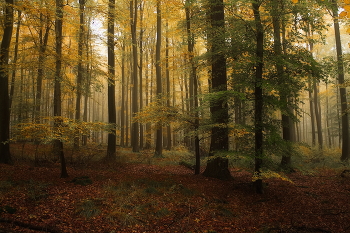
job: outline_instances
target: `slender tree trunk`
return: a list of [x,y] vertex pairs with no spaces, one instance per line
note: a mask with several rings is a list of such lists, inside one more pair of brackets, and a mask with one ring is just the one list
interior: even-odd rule
[[[155,64],[156,68],[156,86],[157,92],[156,90],[158,104],[163,104],[162,101],[162,80],[161,59],[161,53],[162,31],[161,22],[162,18],[161,7],[161,0],[157,0],[157,4],[156,8],[157,14],[157,25],[156,46],[156,60]],[[162,146],[163,134],[162,127],[161,123],[158,123],[156,133],[156,145],[154,157],[162,157]]]
[[[80,25],[79,25],[78,46],[78,63],[77,84],[76,88],[77,92],[76,101],[75,112],[75,120],[80,122],[81,118],[81,100],[83,88],[82,86],[83,78],[83,47],[84,43],[85,25],[85,18],[84,14],[85,8],[85,0],[79,0],[79,19]],[[74,142],[74,148],[77,149],[79,148],[79,143],[80,139],[78,135],[75,135]]]
[[193,90],[193,94],[191,97],[193,100],[194,105],[191,111],[194,111],[194,128],[195,134],[194,139],[195,155],[196,165],[195,170],[195,174],[200,174],[200,150],[199,131],[198,133],[199,127],[198,104],[198,87],[197,82],[198,84],[197,75],[197,67],[194,60],[194,53],[195,37],[192,31],[191,26],[191,2],[190,0],[186,0],[185,6],[186,6],[185,10],[186,16],[187,41],[187,47],[189,55],[188,58],[190,66],[190,80],[192,80],[192,86],[189,87]]
[[115,160],[116,156],[116,111],[115,88],[115,63],[114,40],[114,36],[115,6],[115,0],[109,0],[108,11],[108,27],[107,31],[108,35],[107,37],[108,55],[108,121],[112,128],[108,135],[107,156],[107,160]]
[[[56,0],[56,19],[55,23],[56,43],[56,62],[54,88],[54,107],[53,114],[55,118],[55,127],[58,131],[61,126],[62,128],[62,107],[61,88],[62,76],[63,78],[62,71],[62,55],[63,33],[63,0]],[[63,149],[63,142],[59,139],[54,139],[54,153],[59,155],[61,166],[61,178],[65,178],[68,177],[66,166],[65,157]]]
[[42,89],[44,74],[44,70],[45,54],[47,47],[49,36],[50,30],[51,28],[48,16],[46,16],[45,23],[45,31],[43,36],[43,16],[41,13],[40,17],[40,21],[41,25],[39,33],[39,38],[40,42],[39,46],[39,52],[37,76],[36,95],[35,100],[36,100],[35,104],[36,110],[35,109],[36,115],[36,122],[39,123],[40,121],[42,99],[42,97],[43,87]]
[[[137,4],[138,6],[137,0],[131,0],[130,3],[130,23],[131,27],[132,47],[133,60],[132,69],[132,79],[133,83],[132,88],[132,116],[134,116],[138,111],[138,59],[136,31],[138,14],[137,13]],[[133,152],[139,152],[139,123],[137,122],[133,122],[132,125],[132,148]]]
[[280,98],[283,103],[284,108],[282,110],[282,136],[286,143],[286,147],[281,160],[281,165],[283,168],[290,169],[291,163],[291,156],[290,143],[292,139],[293,124],[291,123],[290,114],[292,114],[290,108],[288,107],[289,103],[288,95],[290,94],[287,85],[283,83],[283,79],[286,78],[284,73],[284,67],[280,60],[282,57],[283,53],[281,39],[281,18],[280,20],[281,15],[278,9],[281,9],[281,5],[280,7],[279,2],[280,1],[274,0],[272,6],[273,33],[274,37],[274,53],[275,53],[277,77],[281,82],[282,89],[280,92]]
[[8,73],[9,51],[11,40],[13,28],[14,15],[13,14],[13,0],[6,0],[5,3],[6,4],[5,11],[4,26],[2,39],[0,47],[0,106],[3,108],[0,112],[0,163],[8,164],[12,163],[9,144],[10,132],[10,112],[9,103],[10,103],[8,86],[9,80]]
[[125,117],[126,113],[125,108],[126,102],[125,104],[126,99],[125,94],[126,96],[125,85],[126,85],[125,80],[125,53],[126,51],[125,46],[125,42],[123,39],[122,49],[121,68],[121,110],[120,121],[121,127],[120,146],[123,147],[125,146]]
[[17,63],[18,57],[19,38],[20,33],[21,21],[22,15],[22,11],[18,9],[17,14],[18,12],[17,25],[16,31],[15,48],[13,62],[14,66],[12,72],[11,78],[9,98],[10,98],[9,106],[10,112],[11,110],[14,93],[15,86],[16,70]]
[[317,131],[318,147],[321,151],[323,147],[323,137],[322,132],[321,117],[321,113],[319,103],[317,82],[315,79],[313,83],[314,95],[314,99],[315,116]]
[[[143,106],[143,60],[143,35],[144,31],[143,26],[143,16],[144,18],[143,11],[144,13],[143,9],[144,1],[141,1],[140,4],[140,25],[139,44],[139,109],[142,110]],[[140,126],[140,133],[139,131],[140,137],[140,143],[139,145],[142,150],[144,146],[144,128],[142,124],[140,122],[139,128]]]
[[348,109],[347,105],[347,101],[346,90],[345,86],[343,85],[345,81],[344,78],[344,64],[342,48],[341,44],[339,24],[338,15],[338,6],[335,0],[333,0],[333,19],[335,34],[336,46],[338,70],[338,82],[340,86],[339,88],[340,96],[341,107],[342,139],[342,150],[341,161],[348,161],[350,157],[350,153],[349,126],[349,122],[347,109]]
[[255,100],[254,125],[255,137],[255,175],[259,178],[255,181],[256,191],[258,193],[263,193],[262,179],[259,177],[261,173],[261,168],[263,161],[262,159],[263,155],[263,89],[262,85],[263,79],[263,56],[264,50],[263,46],[264,40],[264,33],[260,15],[260,6],[257,2],[253,2],[252,6],[254,14],[254,18],[256,29],[256,53],[257,63],[255,69],[255,90],[254,94]]
[[[166,52],[165,50],[166,56],[165,60],[166,72],[165,76],[166,78],[166,102],[168,107],[170,107],[170,99],[171,95],[170,88],[170,79],[169,60],[169,44],[168,21],[166,24]],[[171,150],[172,135],[171,134],[171,126],[169,123],[166,127],[166,148],[167,150]]]
[[[152,78],[149,77],[149,70],[148,66],[146,66],[145,75],[145,84],[146,82],[145,89],[145,105],[148,106],[150,99],[151,97],[152,99]],[[145,149],[150,149],[151,147],[151,123],[146,123],[146,136]],[[146,53],[145,57],[146,61],[146,64],[149,64],[149,53]],[[148,87],[151,86],[151,88]],[[152,77],[152,75],[150,76]],[[150,86],[149,84],[150,82]],[[152,65],[152,62],[151,63]]]

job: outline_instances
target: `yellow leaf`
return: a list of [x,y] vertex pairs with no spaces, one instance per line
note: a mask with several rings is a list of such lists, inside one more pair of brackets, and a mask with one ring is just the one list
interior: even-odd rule
[[347,12],[346,11],[342,11],[339,15],[340,18],[343,18],[347,16]]
[[346,31],[346,32],[350,34],[350,29],[349,27]]
[[346,5],[342,8],[347,12],[349,12],[350,10],[350,5]]
[[350,4],[350,0],[344,0],[345,5],[346,4]]
[[291,1],[295,4],[298,3],[298,0],[293,0]]

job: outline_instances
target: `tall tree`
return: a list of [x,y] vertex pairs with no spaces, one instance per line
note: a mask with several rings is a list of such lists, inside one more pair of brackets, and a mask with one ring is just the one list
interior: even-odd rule
[[282,80],[280,83],[281,86],[280,97],[284,107],[282,110],[282,138],[286,141],[286,145],[285,150],[282,156],[281,165],[284,168],[289,169],[291,165],[291,152],[289,144],[292,140],[292,134],[293,126],[292,121],[289,116],[293,114],[289,107],[289,101],[288,96],[290,96],[288,85],[288,82],[282,82],[287,79],[286,75],[285,68],[283,64],[283,53],[281,37],[282,33],[281,26],[281,18],[283,14],[280,10],[284,8],[281,1],[273,0],[271,7],[272,7],[271,11],[273,27],[273,34],[275,61],[277,79]]
[[[137,0],[131,0],[130,3],[130,20],[132,43],[132,52],[133,56],[132,57],[133,60],[132,65],[132,83],[133,81],[132,90],[132,115],[136,114],[138,111],[138,80],[138,59],[137,36],[137,30],[138,4]],[[132,148],[133,152],[139,152],[139,123],[137,122],[133,122],[132,125]]]
[[348,117],[347,96],[346,89],[344,85],[345,81],[344,74],[344,62],[341,42],[339,25],[338,10],[338,5],[336,0],[332,0],[332,11],[333,23],[335,34],[336,47],[337,59],[337,66],[338,78],[340,97],[341,113],[342,135],[342,150],[341,161],[348,161],[350,158],[350,149],[349,126],[349,121]]
[[[58,132],[60,132],[59,128],[62,127],[62,118],[61,120],[62,112],[61,86],[62,78],[62,55],[63,33],[63,0],[56,0],[56,10],[55,31],[56,43],[55,47],[56,53],[55,71],[54,90],[54,105],[53,114],[55,118],[55,127]],[[63,143],[61,139],[54,139],[54,153],[59,155],[60,160],[61,164],[61,178],[69,177],[68,176],[63,148]]]
[[18,57],[19,43],[20,31],[22,19],[22,12],[21,10],[17,10],[18,15],[17,19],[16,36],[15,43],[15,47],[13,61],[14,67],[12,71],[10,87],[10,91],[9,95],[10,100],[9,105],[9,109],[11,110],[14,93],[15,86],[16,70],[18,69],[16,69]]
[[[157,27],[156,32],[157,30],[156,41],[156,56],[155,60],[156,72],[156,91],[158,104],[162,104],[162,80],[161,59],[161,55],[162,33],[162,25],[161,0],[157,0],[156,4],[157,20]],[[156,133],[156,145],[154,157],[160,157],[162,156],[163,142],[163,132],[161,123],[160,122],[157,126]]]
[[114,47],[115,45],[114,40],[114,36],[115,28],[114,30],[115,20],[115,0],[109,0],[108,11],[108,27],[107,31],[108,61],[108,121],[111,126],[111,130],[108,134],[107,157],[108,160],[114,160],[116,157],[116,112],[115,89],[115,56]]
[[0,163],[4,163],[8,164],[12,162],[11,157],[9,143],[9,136],[10,120],[9,97],[9,92],[8,88],[9,80],[8,74],[9,50],[12,36],[14,16],[13,13],[13,0],[6,0],[4,24],[4,29],[0,49],[0,105],[2,106],[2,110],[0,112]]
[[263,25],[261,20],[260,11],[260,2],[253,2],[252,5],[256,30],[256,56],[257,62],[255,68],[255,79],[254,83],[255,85],[254,96],[255,102],[254,121],[255,143],[255,175],[259,178],[255,181],[256,191],[258,193],[263,193],[263,188],[262,179],[259,177],[261,173],[262,160],[263,154],[263,93],[263,69],[264,61],[263,63],[264,51],[264,32]]
[[[207,16],[209,20],[210,29],[207,32],[209,48],[211,69],[210,78],[211,87],[210,85],[210,91],[213,95],[210,101],[210,107],[211,119],[213,126],[211,131],[210,156],[214,156],[219,151],[228,151],[228,130],[227,125],[229,117],[228,110],[228,106],[226,96],[222,92],[227,91],[227,81],[226,58],[224,49],[226,41],[225,40],[225,25],[224,2],[223,0],[207,0],[208,6],[207,7],[208,12]],[[214,177],[222,179],[230,179],[231,177],[228,168],[223,168],[221,164],[228,164],[228,161],[220,161],[226,159],[223,158],[215,160],[209,160],[206,169],[203,174],[206,176]]]
[[40,118],[39,118],[41,110],[42,98],[42,94],[43,90],[42,90],[44,75],[45,51],[46,53],[48,43],[50,30],[51,28],[51,24],[49,19],[49,15],[44,16],[41,12],[40,17],[39,39],[39,49],[38,62],[37,79],[35,103],[37,118],[36,116],[36,121],[40,123]]
[[[79,23],[78,44],[78,56],[77,85],[76,89],[77,89],[75,116],[76,121],[80,121],[81,119],[81,100],[83,89],[83,84],[82,86],[83,78],[84,74],[82,73],[84,72],[83,65],[83,51],[85,35],[85,13],[84,15],[85,7],[85,0],[79,0]],[[74,141],[74,147],[77,148],[79,147],[79,137],[76,137]]]
[[198,89],[197,70],[197,66],[195,63],[194,56],[195,36],[191,27],[192,23],[192,13],[193,15],[192,4],[193,4],[191,0],[186,0],[185,4],[186,24],[187,38],[187,42],[188,58],[190,66],[190,80],[192,80],[192,86],[189,87],[194,90],[190,93],[194,93],[193,94],[190,99],[194,102],[193,106],[194,116],[195,117],[194,126],[195,135],[194,138],[195,153],[196,165],[195,170],[195,174],[200,174],[200,156],[199,131],[198,133],[199,127],[198,104]]

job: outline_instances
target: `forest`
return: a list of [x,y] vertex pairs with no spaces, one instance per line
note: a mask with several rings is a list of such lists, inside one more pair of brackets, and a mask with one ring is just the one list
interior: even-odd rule
[[350,0],[72,0],[0,0],[0,232],[261,232],[350,232],[350,163],[350,144],[348,95],[350,63]]

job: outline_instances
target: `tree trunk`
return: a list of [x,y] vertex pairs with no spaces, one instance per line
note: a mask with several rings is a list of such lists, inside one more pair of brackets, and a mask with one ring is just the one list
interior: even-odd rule
[[339,22],[338,17],[338,8],[337,4],[335,0],[333,0],[333,18],[335,34],[336,46],[338,70],[338,80],[340,96],[341,110],[342,144],[342,150],[341,161],[348,161],[350,157],[350,153],[349,128],[349,122],[347,109],[348,109],[347,105],[347,101],[346,90],[345,86],[343,85],[345,81],[344,78],[344,64],[342,48],[340,36]]
[[125,51],[126,53],[125,44],[125,40],[123,40],[122,43],[122,48],[121,67],[121,106],[120,125],[121,129],[120,142],[120,146],[123,147],[125,146],[125,122],[126,110],[125,111],[126,102],[125,104],[126,99],[125,94],[126,96],[125,84],[126,86],[125,79]]
[[232,177],[228,168],[229,166],[228,159],[223,157],[212,157],[212,158],[208,160],[206,169],[205,170],[203,173],[204,176],[215,178],[222,180],[230,180],[233,178]]
[[[81,120],[81,100],[83,88],[82,86],[83,78],[83,49],[85,33],[84,27],[85,27],[85,18],[84,14],[85,6],[85,0],[79,0],[79,22],[80,20],[78,39],[78,63],[77,84],[76,88],[77,92],[76,101],[75,112],[75,118],[76,122]],[[75,135],[74,142],[74,148],[77,149],[79,148],[79,135]]]
[[[132,67],[132,83],[133,81],[132,90],[132,118],[138,111],[138,69],[138,54],[136,33],[137,21],[137,16],[138,18],[137,11],[137,0],[133,0],[131,1],[130,2],[130,23],[131,27],[132,47],[132,60],[133,58]],[[131,139],[132,144],[132,148],[133,152],[139,152],[139,123],[137,122],[133,122],[132,125],[132,141]]]
[[314,94],[314,100],[315,116],[317,131],[318,146],[319,150],[322,150],[323,146],[323,137],[322,132],[321,117],[321,113],[319,104],[318,91],[317,82],[315,79],[313,84]]
[[[143,11],[144,13],[143,8],[144,3],[142,0],[140,3],[140,25],[139,44],[139,109],[142,110],[143,106],[143,60],[143,35],[144,31],[143,26],[143,16],[144,18]],[[140,130],[139,135],[140,133],[140,138],[139,145],[140,149],[143,149],[144,145],[144,128],[142,124],[140,122],[139,128]]]
[[[61,116],[62,110],[61,111],[62,105],[61,92],[62,70],[62,55],[63,33],[63,0],[56,0],[56,19],[55,24],[56,48],[56,62],[54,86],[54,107],[53,114],[55,118],[55,127],[57,131],[62,126],[62,120]],[[65,178],[68,177],[66,166],[65,157],[63,149],[63,142],[59,139],[54,139],[54,154],[58,156],[60,160],[61,164],[61,178]]]
[[0,163],[8,164],[12,163],[10,151],[9,142],[10,134],[9,136],[10,122],[9,93],[8,86],[9,80],[8,73],[9,51],[11,40],[13,28],[14,15],[13,14],[13,0],[5,0],[6,5],[5,10],[4,26],[2,40],[0,48],[0,106],[3,108],[0,112]]
[[[161,0],[157,0],[157,4],[156,8],[157,14],[157,26],[156,47],[156,60],[155,64],[156,68],[156,86],[157,92],[156,90],[158,104],[163,104],[162,101],[162,81],[161,60],[161,39],[162,41],[161,32],[162,32],[161,25],[162,16],[161,15]],[[161,123],[160,122],[157,126],[156,135],[156,145],[154,157],[162,157],[162,143],[163,135]]]
[[[211,59],[210,57],[211,69],[210,92],[213,93],[227,91],[226,59],[223,46],[225,45],[225,29],[224,4],[223,0],[210,0],[208,3],[208,15],[210,22],[210,28],[208,31],[208,43],[210,47]],[[225,97],[220,97],[222,98],[210,101],[211,122],[216,125],[222,125],[212,127],[211,133],[210,152],[210,156],[214,156],[216,152],[228,150],[228,130],[226,126],[228,122],[228,106]],[[210,169],[208,166],[209,162],[206,169]]]
[[[169,108],[170,106],[170,99],[171,95],[170,88],[170,79],[169,60],[169,44],[168,25],[168,21],[166,24],[166,52],[165,50],[166,56],[165,60],[166,72],[165,76],[166,78],[166,103]],[[167,150],[171,150],[172,145],[171,144],[172,141],[171,126],[169,123],[166,127],[166,148]]]
[[198,104],[198,88],[197,71],[197,67],[194,60],[194,53],[195,37],[192,31],[191,26],[191,0],[186,0],[185,6],[186,18],[187,40],[187,47],[189,55],[188,58],[190,66],[190,79],[192,84],[190,87],[193,91],[192,90],[191,102],[193,98],[193,106],[191,111],[194,111],[194,128],[195,134],[194,138],[195,158],[196,161],[195,174],[200,174],[200,147],[199,133],[198,131],[199,127]]
[[[256,29],[256,55],[257,63],[255,69],[255,90],[254,94],[255,100],[254,125],[255,137],[255,176],[259,177],[261,173],[261,168],[263,161],[263,99],[263,89],[262,85],[263,79],[263,54],[264,50],[263,46],[264,40],[264,33],[260,15],[260,5],[253,1],[252,6],[254,14],[254,18]],[[260,177],[255,181],[256,193],[263,193],[263,188],[262,179]]]
[[116,104],[115,97],[115,64],[114,41],[114,32],[115,10],[115,0],[109,0],[108,11],[108,27],[107,31],[108,35],[107,37],[108,61],[108,121],[112,128],[108,135],[107,156],[107,160],[116,160],[116,107],[115,102]]
[[15,48],[13,62],[14,66],[12,71],[10,87],[9,100],[9,108],[11,112],[12,103],[14,94],[15,85],[16,71],[18,56],[19,38],[21,25],[22,11],[20,10],[18,10],[17,26],[16,31]]

